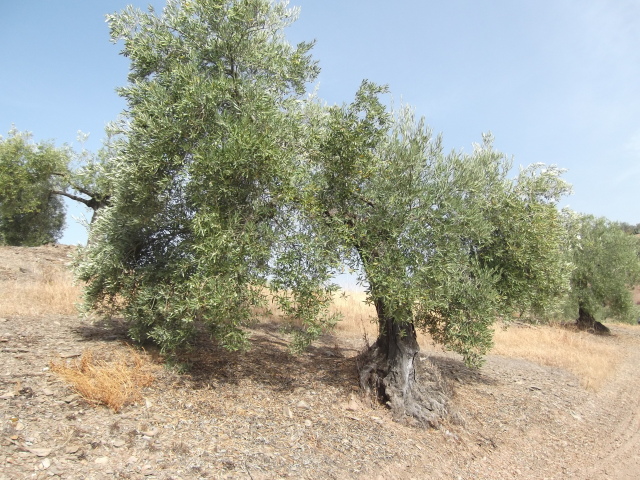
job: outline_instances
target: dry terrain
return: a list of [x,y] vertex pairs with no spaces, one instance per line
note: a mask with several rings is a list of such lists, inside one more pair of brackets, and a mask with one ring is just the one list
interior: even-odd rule
[[[287,354],[287,336],[273,319],[264,319],[251,330],[253,348],[247,353],[228,353],[203,338],[200,347],[169,368],[152,348],[132,350],[126,343],[126,328],[117,319],[108,322],[79,316],[73,308],[79,289],[71,286],[66,267],[72,247],[50,246],[27,249],[0,247],[0,479],[45,478],[86,479],[118,478],[151,479],[237,478],[242,479],[311,478],[315,480],[356,478],[377,479],[640,479],[640,327],[613,325],[611,337],[596,337],[559,328],[515,326],[496,330],[496,347],[481,370],[466,369],[457,356],[444,352],[422,339],[424,361],[432,362],[452,385],[452,419],[436,430],[417,429],[393,422],[387,410],[362,397],[357,387],[355,354],[363,347],[363,332],[371,332],[365,308],[341,298],[336,308],[345,309],[346,322],[300,357]],[[79,394],[63,376],[69,367],[99,395]],[[112,408],[99,404],[101,393]],[[126,404],[120,408],[118,393]]]

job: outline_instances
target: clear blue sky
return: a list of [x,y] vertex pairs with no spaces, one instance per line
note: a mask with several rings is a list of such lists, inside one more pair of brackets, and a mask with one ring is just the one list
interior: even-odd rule
[[[640,1],[634,0],[389,0],[293,0],[290,5],[302,7],[300,19],[287,33],[292,42],[317,39],[314,55],[320,62],[319,95],[331,104],[350,101],[363,78],[389,85],[395,99],[413,105],[419,115],[425,116],[435,132],[443,132],[446,147],[470,151],[483,132],[492,131],[498,149],[514,157],[515,166],[541,162],[568,168],[566,179],[573,184],[575,193],[563,203],[578,211],[633,223],[640,223]],[[104,16],[131,4],[144,8],[150,3],[160,8],[164,1],[86,0],[0,0],[0,134],[6,134],[13,123],[20,130],[32,131],[36,140],[55,140],[57,144],[76,143],[77,130],[91,133],[87,148],[98,149],[107,122],[114,119],[124,106],[113,90],[126,82],[128,62],[119,55],[120,47],[110,43]],[[71,218],[62,243],[84,242],[87,234]],[[83,211],[75,206],[69,213],[79,215]]]

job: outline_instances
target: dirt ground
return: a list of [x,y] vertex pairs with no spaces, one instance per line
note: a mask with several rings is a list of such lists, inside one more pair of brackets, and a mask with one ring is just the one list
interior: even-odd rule
[[[578,379],[568,372],[517,359],[491,356],[480,370],[468,370],[456,356],[425,350],[422,359],[433,362],[450,382],[453,392],[452,409],[455,419],[436,430],[423,430],[395,423],[387,410],[362,398],[357,386],[355,355],[362,346],[362,339],[328,336],[303,355],[294,358],[286,353],[286,336],[273,324],[259,324],[251,331],[253,348],[246,354],[227,353],[203,338],[199,351],[181,360],[191,368],[184,375],[163,367],[152,349],[144,354],[157,365],[154,383],[143,391],[143,401],[117,412],[89,405],[48,369],[50,362],[77,358],[86,348],[106,357],[126,348],[126,328],[118,322],[93,321],[79,316],[0,317],[0,479],[47,478],[82,479],[122,478],[133,479],[192,479],[207,478],[272,479],[280,478],[323,479],[640,479],[640,327],[612,327],[611,342],[618,346],[621,363],[599,392],[583,390]],[[41,262],[63,265],[69,252],[66,248],[43,247],[36,249],[0,249],[0,296],[5,282],[28,281],[31,265]]]

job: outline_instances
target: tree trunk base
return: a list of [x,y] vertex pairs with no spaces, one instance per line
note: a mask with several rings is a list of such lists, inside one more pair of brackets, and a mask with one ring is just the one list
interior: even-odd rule
[[416,426],[436,428],[449,416],[448,406],[451,395],[451,389],[436,366],[427,360],[420,360],[418,351],[411,355],[399,356],[390,359],[377,342],[358,356],[359,376],[361,387],[367,394],[375,396],[377,400],[390,408],[392,412],[394,420]]
[[600,322],[596,321],[593,316],[585,312],[581,309],[579,313],[579,317],[576,321],[576,326],[579,330],[586,331],[598,335],[610,335],[610,329],[604,325]]

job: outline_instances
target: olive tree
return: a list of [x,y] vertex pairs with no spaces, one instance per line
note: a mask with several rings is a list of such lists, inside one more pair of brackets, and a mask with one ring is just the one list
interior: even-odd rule
[[564,217],[569,235],[569,256],[573,265],[571,280],[571,288],[568,298],[568,315],[577,316],[577,324],[579,328],[607,334],[609,329],[596,319],[604,320],[607,316],[629,321],[635,319],[638,313],[633,303],[631,289],[640,282],[640,244],[637,237],[624,231],[618,223],[589,215],[582,215],[569,211],[564,211]]
[[359,270],[378,315],[379,337],[362,360],[361,381],[397,412],[428,424],[444,413],[444,400],[420,378],[416,330],[426,329],[435,340],[462,354],[468,363],[477,365],[491,344],[491,326],[497,316],[525,309],[541,309],[567,286],[560,241],[564,231],[554,202],[568,189],[557,169],[538,166],[523,170],[515,180],[507,177],[512,164],[493,148],[489,135],[470,153],[444,152],[440,139],[406,109],[390,114],[379,98],[386,90],[366,81],[350,105],[326,107],[305,97],[305,86],[319,73],[307,42],[291,47],[282,31],[296,18],[296,11],[265,0],[170,0],[160,14],[130,8],[108,17],[113,42],[123,41],[123,53],[131,62],[128,84],[119,90],[127,103],[108,173],[113,188],[109,202],[92,226],[89,244],[78,262],[78,275],[86,284],[86,306],[105,313],[120,312],[130,321],[133,339],[154,341],[167,351],[189,343],[202,324],[229,350],[247,345],[242,328],[270,293],[285,314],[302,321],[296,346],[302,347],[336,321],[326,310],[332,296],[331,275],[343,264]]
[[56,241],[62,234],[65,217],[65,209],[62,200],[52,192],[59,188],[59,182],[54,173],[63,169],[68,159],[68,152],[63,148],[57,148],[50,142],[33,143],[30,133],[16,131],[14,127],[6,138],[0,137],[0,242],[10,245],[34,246]]
[[492,326],[498,317],[526,310],[541,310],[568,288],[566,264],[561,248],[565,233],[555,202],[569,189],[555,168],[538,165],[522,170],[515,180],[508,177],[512,162],[493,149],[490,135],[470,153],[444,152],[440,137],[434,137],[422,118],[417,120],[408,108],[389,114],[379,97],[386,89],[365,81],[352,104],[330,108],[325,115],[324,126],[310,152],[312,167],[304,188],[310,216],[324,221],[317,223],[323,236],[336,244],[344,262],[361,272],[361,280],[367,287],[368,299],[376,308],[379,336],[361,360],[360,376],[363,387],[376,393],[399,416],[409,415],[421,422],[435,423],[444,412],[446,400],[438,391],[437,376],[418,368],[420,353],[415,331],[424,329],[437,342],[459,353],[472,365],[477,365],[492,343]]
[[89,243],[77,267],[80,278],[87,282],[87,306],[106,313],[121,312],[130,322],[133,339],[152,340],[168,351],[189,343],[202,323],[228,349],[242,348],[247,344],[242,326],[252,318],[254,307],[265,303],[269,289],[285,314],[307,321],[301,345],[335,320],[325,312],[331,298],[330,277],[333,254],[295,208],[297,179],[304,173],[303,153],[310,123],[303,107],[307,83],[315,79],[319,70],[309,54],[312,43],[288,44],[282,30],[297,18],[297,10],[264,0],[169,0],[162,12],[140,10],[130,7],[108,17],[112,40],[123,44],[122,54],[130,60],[129,82],[118,91],[128,104],[120,121],[109,174],[113,188],[109,204],[91,227]]
[[[96,213],[109,202],[112,176],[106,173],[113,164],[110,160],[116,143],[110,136],[96,155],[83,148],[78,151],[67,145],[57,147],[50,141],[34,143],[30,132],[20,132],[14,127],[6,138],[0,137],[0,233],[3,244],[31,246],[54,242],[61,237],[65,223],[65,198],[82,204],[92,210],[92,220],[96,217]],[[88,136],[79,132],[78,138],[82,144]]]

